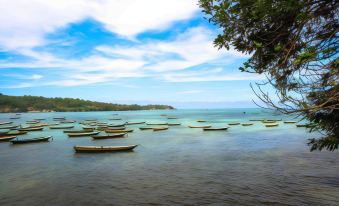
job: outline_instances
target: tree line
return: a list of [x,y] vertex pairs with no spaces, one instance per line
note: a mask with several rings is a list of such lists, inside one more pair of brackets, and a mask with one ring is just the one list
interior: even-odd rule
[[167,109],[175,109],[171,106],[165,105],[141,105],[133,104],[129,105],[125,104],[115,104],[84,100],[76,98],[49,98],[38,96],[13,96],[5,95],[0,93],[0,112],[19,112],[42,111],[69,112],[74,112],[97,111],[110,111],[133,110],[144,110]]

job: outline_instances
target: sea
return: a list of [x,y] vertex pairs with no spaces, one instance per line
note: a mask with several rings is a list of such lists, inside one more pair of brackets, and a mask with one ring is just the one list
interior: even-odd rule
[[[170,126],[168,130],[158,131],[142,130],[138,128],[146,125],[128,125],[133,131],[125,138],[94,140],[90,137],[69,138],[62,130],[45,128],[41,131],[31,132],[18,138],[22,139],[52,135],[54,140],[47,142],[14,145],[9,142],[0,142],[0,206],[82,206],[149,205],[153,206],[162,205],[183,205],[187,206],[206,205],[216,206],[223,205],[251,205],[339,206],[339,152],[319,151],[310,152],[310,148],[307,144],[309,138],[319,138],[321,134],[314,132],[310,133],[307,128],[298,127],[294,124],[286,124],[280,121],[278,127],[265,127],[261,121],[251,121],[252,126],[227,125],[232,122],[246,123],[254,119],[277,119],[299,121],[298,117],[279,115],[263,109],[177,109],[170,110],[89,112],[45,113],[0,114],[0,122],[13,120],[13,125],[23,124],[29,120],[44,118],[43,123],[55,123],[53,117],[64,117],[68,120],[76,120],[75,129],[82,128],[79,123],[87,119],[95,119],[112,124],[145,121],[149,123],[181,123],[181,126]],[[78,145],[118,146],[138,144],[133,152],[105,153],[76,153],[73,147]],[[189,128],[189,126],[210,125],[214,127],[230,127],[225,131],[204,131],[200,128]],[[20,116],[20,119],[9,119],[14,116]],[[121,118],[121,120],[108,120],[112,118]],[[207,122],[196,122],[201,119]]]

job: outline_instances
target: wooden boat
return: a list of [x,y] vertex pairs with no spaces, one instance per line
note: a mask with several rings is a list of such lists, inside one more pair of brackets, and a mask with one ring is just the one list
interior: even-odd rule
[[245,126],[250,126],[254,124],[252,123],[243,123],[240,125]]
[[51,124],[43,123],[38,124],[41,126],[53,126]]
[[26,121],[26,124],[36,124],[40,123],[40,121]]
[[168,123],[168,126],[177,126],[181,125],[181,123]]
[[32,143],[35,142],[45,142],[52,138],[52,136],[45,136],[47,137],[42,137],[27,139],[14,139],[10,141],[11,143],[16,144]]
[[65,130],[62,132],[67,133],[82,133],[91,132],[95,129],[90,130],[92,131],[88,130]]
[[57,117],[53,118],[53,120],[65,120],[67,118],[63,117]]
[[105,130],[109,127],[105,126],[100,126],[95,129],[103,131],[101,130]]
[[297,124],[296,127],[307,127],[309,125],[307,124]]
[[130,151],[134,149],[138,145],[129,145],[125,146],[74,146],[75,151],[78,152],[115,152]]
[[17,125],[12,125],[14,126],[8,126],[0,127],[0,130],[5,129],[14,129],[18,127]]
[[126,122],[126,125],[131,125],[140,124],[144,124],[146,122]]
[[95,131],[91,132],[77,133],[68,133],[66,134],[70,137],[78,137],[89,136],[96,135],[100,133],[100,131]]
[[61,121],[59,122],[63,124],[68,123],[75,123],[77,121],[73,120],[67,120],[63,121]]
[[275,123],[277,121],[271,120],[266,120],[262,121],[262,123]]
[[176,117],[167,117],[167,119],[179,119]]
[[111,118],[108,120],[121,120],[121,118]]
[[123,126],[121,127],[108,127],[105,129],[112,130],[124,130],[127,128]]
[[46,120],[45,118],[35,118],[37,119],[33,119],[37,121]]
[[1,136],[0,138],[0,142],[3,141],[8,141],[12,139],[16,138],[16,136]]
[[168,116],[166,114],[162,114],[159,116]]
[[10,117],[10,119],[20,119],[20,117],[16,116],[18,117]]
[[126,125],[124,124],[121,124],[117,125],[108,125],[108,127],[124,127]]
[[[27,127],[26,128],[39,128],[45,126],[43,124],[31,125]],[[23,128],[23,127],[20,127]],[[25,128],[25,127],[24,128]]]
[[294,124],[298,121],[285,121],[282,123],[289,124]]
[[266,127],[275,127],[279,125],[278,123],[271,123],[269,124],[265,124]]
[[240,123],[236,122],[232,122],[234,123],[228,123],[228,125],[240,125]]
[[228,129],[228,127],[222,127],[218,128],[203,128],[204,131],[224,131]]
[[168,130],[168,127],[160,127],[156,128],[153,128],[153,131],[157,131]]
[[21,128],[17,130],[19,131],[39,131],[43,130],[43,127],[25,127],[27,128]]
[[53,129],[67,129],[74,128],[74,125],[70,125],[68,126],[51,126],[48,128]]
[[212,126],[210,125],[207,125],[203,126],[187,126],[190,128],[209,128]]
[[83,130],[93,131],[95,128],[92,127],[82,126]]
[[12,124],[14,122],[0,122],[0,125]]
[[130,133],[128,132],[133,132],[133,129],[129,129],[125,130],[127,129],[123,130],[111,130],[109,129],[104,131],[107,133],[128,133],[126,132]]
[[153,127],[141,127],[138,129],[143,130],[153,130],[155,128]]
[[207,122],[204,120],[197,120],[197,122]]
[[128,133],[115,133],[117,134],[102,135],[96,135],[91,137],[94,139],[104,139],[113,138],[117,138],[126,137],[124,136]]
[[6,134],[7,135],[13,135],[14,136],[23,135],[27,134],[27,131],[11,131]]
[[146,123],[146,125],[168,125],[168,123]]

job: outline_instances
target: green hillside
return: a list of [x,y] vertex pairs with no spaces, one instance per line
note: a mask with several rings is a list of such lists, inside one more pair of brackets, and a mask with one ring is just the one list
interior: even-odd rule
[[140,105],[134,104],[130,105],[122,104],[117,104],[89,101],[80,99],[68,98],[49,98],[37,96],[12,96],[4,95],[0,93],[0,112],[21,112],[40,111],[51,112],[49,111],[64,112],[69,112],[92,111],[110,111],[133,110],[143,110],[166,109],[174,109],[173,107],[165,105]]

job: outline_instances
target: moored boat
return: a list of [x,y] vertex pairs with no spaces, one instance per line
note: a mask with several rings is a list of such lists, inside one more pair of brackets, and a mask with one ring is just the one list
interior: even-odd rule
[[0,127],[0,130],[5,129],[14,129],[18,127],[17,125],[12,125],[14,126],[6,126]]
[[206,122],[206,120],[197,120],[197,122]]
[[294,124],[298,122],[296,121],[285,121],[282,123],[289,124]]
[[73,120],[63,120],[65,121],[61,121],[59,122],[63,124],[68,123],[75,123],[77,121]]
[[192,128],[210,128],[211,126],[212,125],[198,126],[193,126],[191,125],[187,127]]
[[275,127],[279,125],[278,123],[268,123],[270,124],[265,124],[265,127]]
[[121,127],[108,127],[105,129],[110,130],[124,130],[127,128],[123,126]]
[[297,124],[296,127],[308,127],[308,124]]
[[40,137],[27,139],[14,139],[10,141],[11,143],[16,144],[32,143],[35,142],[45,142],[52,138],[52,136],[48,136],[44,137]]
[[156,128],[153,128],[153,131],[157,131],[168,130],[168,127],[160,127]]
[[124,136],[128,133],[115,133],[117,134],[102,135],[96,135],[91,137],[94,139],[104,139],[113,138],[117,138],[126,137]]
[[92,131],[88,130],[65,130],[62,132],[67,133],[82,133],[91,132],[95,129],[90,130]]
[[94,127],[82,126],[83,130],[92,131],[95,129]]
[[228,123],[228,125],[240,125],[240,123],[236,122],[231,122],[233,123]]
[[176,117],[167,117],[167,119],[179,119]]
[[133,132],[133,129],[118,130],[111,130],[109,129],[104,131],[107,133],[120,133]]
[[168,126],[177,126],[181,125],[181,123],[168,123]]
[[168,123],[146,123],[146,125],[168,125]]
[[39,131],[43,130],[43,127],[24,127],[26,128],[21,128],[17,130],[19,131]]
[[0,138],[0,142],[3,141],[8,141],[12,139],[16,138],[16,136],[1,136]]
[[144,124],[146,122],[126,122],[126,125],[131,125],[140,124]]
[[27,131],[11,131],[6,134],[7,135],[11,135],[15,136],[19,135],[23,135],[27,134]]
[[111,125],[111,124],[107,126],[109,127],[124,127],[125,125],[125,124]]
[[68,133],[66,134],[70,137],[78,137],[89,136],[96,135],[100,133],[100,131],[95,131],[91,132],[77,133]]
[[53,120],[65,120],[67,118],[63,117],[54,117]]
[[276,121],[274,120],[263,120],[262,123],[276,123]]
[[136,145],[118,146],[79,146],[75,145],[74,148],[76,152],[115,152],[126,151],[130,151],[134,149],[134,148],[138,146]]
[[121,120],[121,118],[111,118],[108,120]]
[[51,126],[48,128],[53,129],[67,129],[74,128],[74,125],[70,125],[68,126]]
[[0,125],[12,124],[14,122],[0,122]]
[[143,130],[151,130],[155,128],[153,127],[141,127],[138,129]]
[[254,124],[252,123],[243,123],[240,125],[245,126],[250,126]]
[[26,124],[37,124],[41,122],[39,121],[34,120],[30,121],[26,121]]
[[18,116],[14,117],[10,117],[9,119],[20,119],[20,117]]
[[204,131],[224,131],[228,129],[228,127],[222,127],[218,128],[203,128]]

